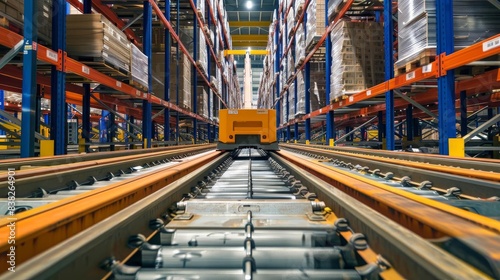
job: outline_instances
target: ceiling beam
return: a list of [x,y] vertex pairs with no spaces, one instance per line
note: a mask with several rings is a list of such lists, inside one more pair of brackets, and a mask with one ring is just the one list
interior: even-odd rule
[[262,21],[229,21],[229,26],[232,27],[236,28],[239,27],[257,27],[268,28],[271,23],[272,22]]

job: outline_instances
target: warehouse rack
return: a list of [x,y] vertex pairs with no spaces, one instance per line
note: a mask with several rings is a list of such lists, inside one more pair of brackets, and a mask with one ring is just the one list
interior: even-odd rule
[[[230,38],[224,24],[220,24],[223,32],[216,32],[217,37],[212,44],[209,34],[193,0],[189,2],[195,18],[194,27],[195,33],[198,28],[205,34],[208,57],[207,76],[196,63],[196,57],[192,57],[178,36],[178,22],[175,31],[170,22],[170,1],[166,1],[165,15],[155,1],[144,1],[143,13],[144,39],[144,53],[149,56],[151,74],[151,42],[152,14],[153,10],[166,29],[166,43],[170,49],[170,34],[177,43],[177,52],[182,51],[192,64],[195,70],[193,77],[193,107],[191,111],[182,108],[170,101],[166,90],[164,99],[151,95],[151,75],[149,79],[149,87],[147,91],[140,90],[102,73],[68,56],[65,51],[65,28],[66,0],[53,0],[54,9],[52,49],[39,44],[33,38],[33,25],[24,24],[24,37],[7,28],[0,27],[0,31],[5,35],[0,38],[0,44],[12,49],[12,58],[20,51],[25,50],[22,77],[32,77],[23,79],[23,120],[22,130],[30,132],[21,134],[21,157],[33,156],[35,151],[34,124],[36,120],[36,87],[37,83],[46,88],[51,87],[52,117],[51,131],[54,139],[55,154],[66,154],[65,132],[66,120],[66,102],[83,103],[83,129],[82,137],[89,143],[90,127],[90,106],[101,108],[106,104],[115,104],[116,111],[134,116],[141,116],[141,111],[120,100],[125,99],[142,103],[142,111],[144,147],[151,147],[152,128],[153,108],[164,111],[164,118],[166,126],[172,121],[177,124],[177,142],[179,138],[179,113],[193,120],[193,138],[197,139],[197,121],[207,124],[206,136],[209,141],[213,141],[217,124],[210,109],[207,118],[196,114],[197,96],[196,92],[198,77],[209,88],[207,103],[221,102],[219,106],[227,107],[228,98],[234,94],[233,89],[239,92],[235,75],[226,76],[222,73],[224,64],[217,56],[218,49],[230,49]],[[68,2],[83,13],[91,13],[93,9],[107,18],[122,29],[132,43],[139,44],[138,36],[129,28],[131,24],[125,24],[110,7],[96,0],[87,0],[81,3],[77,0],[68,0]],[[224,20],[220,2],[207,0],[207,26],[214,25]],[[221,71],[222,87],[221,93],[210,80],[210,56],[215,62],[217,70]],[[50,79],[37,73],[37,60],[45,64],[55,66]],[[97,83],[115,92],[114,96],[91,92],[89,82]],[[32,1],[25,1],[25,22],[32,23],[35,16]],[[83,88],[66,82],[66,74],[76,75],[84,79]],[[16,73],[20,77],[18,68],[7,65],[9,75]],[[170,69],[166,63],[165,79],[167,86],[170,78]],[[164,129],[164,140],[169,138],[169,129]],[[233,64],[232,57],[223,58],[228,63]],[[210,100],[211,92],[215,94],[217,100]],[[176,118],[171,118],[170,110],[176,112]],[[16,89],[15,86],[4,86],[5,89]],[[194,47],[196,51],[197,44],[195,35]],[[177,13],[179,10],[179,1],[177,1]],[[166,61],[171,58],[166,54]],[[161,111],[154,116],[162,115]],[[81,100],[78,95],[84,96]]]
[[[455,105],[461,105],[463,123],[464,114],[466,119],[467,98],[491,90],[500,85],[500,74],[498,69],[492,70],[465,80],[456,81],[452,70],[468,64],[500,53],[500,34],[455,52],[453,48],[453,35],[448,31],[453,29],[453,20],[451,11],[452,1],[437,1],[438,20],[437,24],[438,40],[437,56],[435,61],[394,78],[393,61],[393,2],[384,0],[384,44],[386,81],[347,97],[333,102],[313,112],[309,109],[310,97],[309,62],[324,43],[326,50],[326,101],[330,96],[330,85],[331,49],[330,34],[335,26],[350,8],[354,0],[340,1],[334,21],[328,21],[328,9],[325,8],[326,30],[312,50],[308,52],[301,66],[297,67],[290,81],[295,84],[298,71],[305,70],[305,115],[289,119],[287,112],[285,121],[279,122],[281,103],[290,94],[295,94],[295,104],[286,104],[285,111],[292,105],[297,106],[297,85],[294,93],[288,91],[290,82],[280,86],[279,78],[275,78],[272,94],[276,97],[273,106],[277,111],[278,122],[283,124],[279,127],[284,140],[299,140],[299,123],[305,123],[305,139],[308,144],[311,138],[311,119],[320,119],[319,126],[324,125],[326,119],[326,143],[333,145],[335,122],[350,119],[351,123],[363,123],[368,115],[378,114],[379,124],[383,123],[383,110],[385,110],[385,125],[379,125],[379,136],[385,131],[385,145],[388,150],[395,150],[394,109],[405,104],[410,104],[407,109],[407,114],[412,115],[412,105],[417,107],[418,103],[427,100],[438,101],[439,150],[440,154],[449,154],[449,139],[452,143],[453,149],[463,150],[463,140],[455,140],[455,118],[450,116],[455,116]],[[273,33],[275,62],[274,69],[275,73],[279,73],[287,54],[293,45],[295,34],[301,23],[307,23],[307,7],[311,1],[303,0],[302,13],[293,27],[288,26],[287,17],[295,2],[291,0],[286,7],[282,0],[278,8]],[[399,97],[398,89],[427,79],[437,79],[437,89],[430,89],[426,93],[418,94],[411,98],[394,98],[394,90]],[[287,36],[290,27],[293,34],[287,46],[283,46],[281,36]],[[334,117],[334,112],[352,108],[351,112]],[[385,102],[364,103],[385,95]],[[408,138],[413,138],[412,134],[413,128],[409,122],[408,129]],[[470,100],[469,103],[481,101],[479,96]],[[284,29],[279,28],[279,21],[284,21]],[[491,102],[498,103],[493,92]],[[455,104],[455,98],[460,98],[459,104]],[[462,136],[468,133],[462,130]],[[295,133],[291,136],[292,128]],[[438,98],[431,96],[437,94]],[[328,6],[328,0],[324,3]]]

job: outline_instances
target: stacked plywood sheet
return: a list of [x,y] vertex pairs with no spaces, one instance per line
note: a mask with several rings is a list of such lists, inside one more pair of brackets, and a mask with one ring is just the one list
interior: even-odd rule
[[384,57],[380,50],[383,49],[383,28],[381,24],[373,22],[355,22],[341,21],[334,29],[331,34],[332,44],[332,60],[331,91],[330,100],[340,99],[347,95],[353,94],[365,89],[371,87],[384,81]]
[[80,15],[67,15],[67,33],[66,37],[67,47],[67,51],[70,56],[79,57],[92,58],[99,61],[103,61],[128,74],[130,70],[131,60],[131,54],[130,45],[124,33],[118,28],[103,16],[99,14],[84,14]]

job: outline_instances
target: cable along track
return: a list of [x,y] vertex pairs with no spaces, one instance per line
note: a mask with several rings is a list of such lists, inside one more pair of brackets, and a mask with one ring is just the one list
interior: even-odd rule
[[[411,232],[296,166],[285,162],[277,155],[255,150],[244,150],[233,153],[230,158],[220,158],[213,165],[204,167],[190,176],[168,186],[157,193],[140,201],[50,250],[27,262],[20,270],[20,276],[28,278],[39,277],[69,276],[77,272],[86,277],[95,277],[104,273],[92,260],[100,257],[100,264],[110,270],[114,279],[168,279],[172,278],[221,279],[381,279],[400,279],[405,278],[426,279],[442,279],[460,277],[467,279],[487,279],[488,276]],[[35,266],[42,259],[54,264],[51,268]],[[127,257],[123,253],[127,247],[135,249]],[[329,208],[317,197],[326,199]],[[89,263],[95,267],[84,268]],[[85,264],[80,261],[87,257]]]

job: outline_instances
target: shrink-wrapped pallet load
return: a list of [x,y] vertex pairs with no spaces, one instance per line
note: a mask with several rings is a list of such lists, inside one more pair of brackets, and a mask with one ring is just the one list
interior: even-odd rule
[[[49,46],[51,45],[52,31],[52,0],[37,0],[37,7],[36,16],[34,20],[37,27],[38,41]],[[0,0],[0,26],[8,27],[12,25],[22,29],[24,22],[24,0]]]
[[[404,73],[406,71],[430,62],[435,57],[436,53],[437,40],[436,33],[436,0],[399,0],[398,5],[398,60],[395,64],[396,74]],[[500,33],[500,14],[498,9],[489,0],[479,0],[475,1],[467,0],[453,0],[453,21],[454,43],[456,50],[466,47]]]
[[332,61],[331,88],[330,100],[337,100],[342,98],[347,95],[353,94],[383,82],[385,78],[384,73],[384,55],[380,51],[383,47],[383,27],[380,23],[370,22],[354,22],[342,21],[333,29],[331,34],[332,46]]
[[124,33],[101,14],[81,14],[79,15],[67,15],[66,20],[67,31],[66,34],[66,48],[68,55],[80,58],[92,58],[92,61],[101,61],[118,69],[128,74],[130,70],[131,60],[131,54],[130,45]]
[[131,45],[131,63],[130,74],[129,79],[130,77],[130,83],[133,85],[139,86],[147,90],[148,86],[148,58],[139,48],[132,44]]
[[[179,106],[180,108],[191,109],[192,98],[191,94],[192,90],[191,75],[191,68],[192,66],[187,56],[182,53],[180,54],[179,65],[179,77],[177,77],[177,64],[175,52],[172,52],[170,60],[170,79],[169,94],[170,102]],[[152,58],[153,64],[152,68],[153,74],[153,94],[163,99],[165,88],[163,84],[164,83],[165,69],[165,53],[154,53]],[[177,104],[177,85],[179,88],[179,103]]]
[[205,118],[208,118],[208,96],[207,91],[206,91],[204,86],[197,86],[197,114]]
[[307,20],[306,29],[307,27],[306,36],[306,47],[308,50],[313,48],[319,40],[323,35],[325,31],[325,5],[324,1],[320,0],[310,0],[307,10]]

